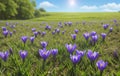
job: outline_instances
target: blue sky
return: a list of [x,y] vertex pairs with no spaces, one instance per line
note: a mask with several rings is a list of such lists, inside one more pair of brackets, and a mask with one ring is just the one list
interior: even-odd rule
[[120,0],[36,0],[37,8],[42,8],[40,7],[44,8],[49,12],[115,12],[120,10]]

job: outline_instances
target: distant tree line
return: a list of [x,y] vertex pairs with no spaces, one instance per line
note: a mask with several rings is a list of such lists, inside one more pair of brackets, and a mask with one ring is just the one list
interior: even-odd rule
[[38,8],[40,9],[36,9],[34,15],[35,17],[39,17],[45,15],[41,13],[45,12],[47,11],[43,8]]
[[40,9],[36,9],[36,4],[35,0],[0,0],[0,19],[28,19],[36,17],[40,17],[41,16],[41,12],[45,12],[45,9],[41,8]]

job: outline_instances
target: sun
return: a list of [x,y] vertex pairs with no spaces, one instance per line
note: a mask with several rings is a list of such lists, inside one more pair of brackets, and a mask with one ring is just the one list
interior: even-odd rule
[[74,7],[76,4],[76,0],[67,0],[69,1],[69,5],[72,7]]

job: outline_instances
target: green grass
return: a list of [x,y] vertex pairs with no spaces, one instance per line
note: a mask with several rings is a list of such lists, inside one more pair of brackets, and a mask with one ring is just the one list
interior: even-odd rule
[[[9,30],[11,31],[16,30],[16,34],[14,32],[12,37],[8,36],[6,39],[2,34],[2,30],[0,30],[0,51],[5,51],[10,49],[8,48],[13,48],[13,55],[9,56],[7,61],[5,63],[1,58],[0,61],[0,76],[58,76],[72,76],[72,69],[73,65],[70,59],[69,54],[66,49],[65,46],[66,43],[76,44],[78,50],[86,50],[86,54],[89,48],[90,49],[99,52],[99,58],[93,63],[94,69],[91,65],[89,60],[86,55],[83,57],[81,61],[77,64],[76,69],[76,76],[99,76],[99,71],[96,66],[96,62],[101,59],[108,62],[108,64],[107,68],[103,71],[103,76],[119,76],[120,74],[120,37],[120,19],[119,17],[120,13],[46,13],[50,15],[49,16],[39,17],[41,18],[36,18],[28,20],[12,20],[0,21],[0,27],[4,26]],[[47,50],[54,49],[52,48],[57,48],[59,52],[56,58],[56,62],[54,64],[54,60],[51,54],[47,60],[45,66],[45,71],[43,71],[42,67],[41,69],[43,61],[41,57],[39,55],[37,50],[42,49],[42,48],[40,44],[41,41],[45,41],[48,42]],[[43,37],[39,34],[37,38],[35,38],[34,44],[31,44],[29,38],[26,43],[25,48],[21,40],[21,36],[26,36],[30,37],[34,35],[33,34],[31,30],[32,28],[36,28],[37,31],[45,31],[46,35]],[[97,44],[93,46],[87,43],[83,36],[83,33],[87,32],[91,32],[92,31],[96,31],[99,36],[99,38]],[[26,50],[28,51],[28,55],[26,58],[24,64],[22,61],[19,55],[19,50]],[[105,42],[101,42],[101,38],[100,34],[103,33],[108,33],[110,27],[113,27],[113,32],[109,33],[106,38]],[[80,30],[75,41],[72,40],[71,35],[71,34],[75,34],[74,33],[75,28],[76,29]],[[52,31],[57,28],[61,29],[60,30],[60,34],[58,34],[52,35]],[[64,22],[67,22],[72,20],[73,24],[71,27],[67,26],[64,26]],[[5,22],[9,22],[11,26],[17,23],[17,24],[15,28],[10,28],[10,26],[5,26]],[[45,30],[46,23],[47,24],[53,27],[52,28],[51,31]],[[105,24],[109,24],[108,30],[104,30],[101,23]],[[113,57],[113,51],[117,49],[118,54],[118,58]],[[63,28],[58,27],[58,22],[62,22]],[[117,23],[112,22],[115,18],[117,21]],[[62,31],[66,31],[64,35],[63,36]],[[87,24],[83,25],[83,21],[87,22],[85,23]],[[118,26],[115,25],[118,24]]]
[[119,17],[120,13],[116,12],[105,12],[107,13],[103,12],[98,12],[92,13],[94,12],[88,13],[73,13],[75,12],[71,13],[67,12],[69,13],[65,12],[67,13],[62,12],[64,13],[53,12],[51,13],[47,13],[49,16],[42,17],[33,19],[31,20],[44,21],[81,21],[88,20],[86,21],[97,20],[106,20],[115,19],[119,19]]

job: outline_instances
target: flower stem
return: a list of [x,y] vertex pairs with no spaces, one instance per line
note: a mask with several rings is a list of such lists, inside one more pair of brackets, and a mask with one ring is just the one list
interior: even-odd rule
[[53,67],[55,67],[56,57],[57,56],[53,56]]
[[76,73],[76,64],[74,64],[73,67],[73,76],[77,76]]
[[43,60],[42,69],[44,72],[45,68],[45,64],[46,60]]
[[100,76],[102,76],[103,72],[104,71],[100,71]]
[[25,49],[25,42],[24,44],[24,48],[22,49]]
[[0,61],[0,70],[2,65]]

